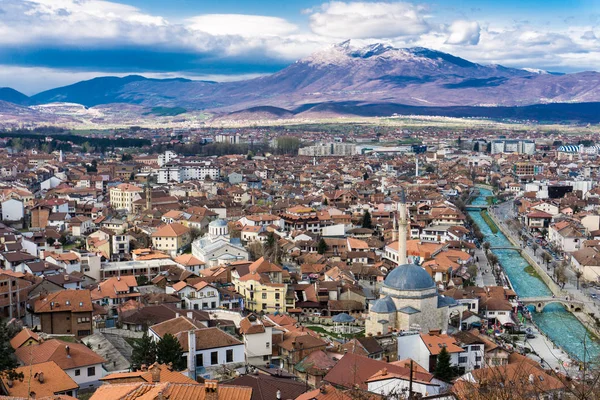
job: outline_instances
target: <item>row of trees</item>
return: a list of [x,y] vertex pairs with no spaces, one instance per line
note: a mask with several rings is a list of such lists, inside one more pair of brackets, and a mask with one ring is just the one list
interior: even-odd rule
[[155,362],[162,364],[172,364],[174,370],[181,371],[187,368],[186,361],[183,357],[183,349],[176,337],[170,334],[166,334],[162,339],[156,343],[145,331],[143,337],[134,343],[132,352],[131,369],[135,371],[140,369],[144,365],[149,366]]

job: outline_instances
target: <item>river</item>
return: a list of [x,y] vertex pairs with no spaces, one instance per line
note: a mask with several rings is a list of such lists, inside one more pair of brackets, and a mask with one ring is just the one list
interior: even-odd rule
[[[550,304],[540,313],[532,312],[533,320],[540,330],[553,342],[562,348],[576,360],[585,361],[596,360],[600,354],[600,344],[592,339],[592,335],[576,317],[559,304]],[[552,292],[540,278],[528,274],[524,269],[530,264],[515,250],[492,250],[509,279],[516,293],[521,297],[551,296]],[[485,237],[485,241],[489,242],[492,247],[500,247],[513,246],[501,231],[494,235],[478,211],[469,211],[468,213]],[[487,205],[486,197],[491,196],[492,192],[486,189],[480,189],[480,194],[470,203],[474,205]]]

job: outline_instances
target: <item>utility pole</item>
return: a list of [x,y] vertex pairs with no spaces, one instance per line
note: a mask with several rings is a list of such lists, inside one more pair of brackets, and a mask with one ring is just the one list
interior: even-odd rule
[[411,357],[410,364],[410,370],[409,387],[408,400],[412,400],[413,398],[413,361]]

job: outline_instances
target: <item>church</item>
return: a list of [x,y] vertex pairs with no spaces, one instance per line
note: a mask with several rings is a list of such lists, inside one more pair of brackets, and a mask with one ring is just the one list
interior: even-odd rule
[[230,237],[226,220],[218,219],[209,224],[209,232],[205,235],[192,243],[192,254],[201,261],[206,264],[206,269],[218,265],[228,265],[234,262],[241,261],[248,261],[249,255],[239,239]]
[[434,281],[424,268],[415,264],[407,263],[407,254],[406,250],[408,219],[406,203],[403,195],[399,207],[399,265],[390,272],[385,279],[381,291],[380,298],[371,303],[365,325],[366,333],[374,335],[385,334],[391,331],[420,331],[425,333],[431,330],[438,330],[447,331],[450,309],[458,304],[454,299],[439,294]]

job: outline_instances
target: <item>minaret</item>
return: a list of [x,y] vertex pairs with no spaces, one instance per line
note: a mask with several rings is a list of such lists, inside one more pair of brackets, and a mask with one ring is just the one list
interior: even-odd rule
[[419,177],[419,161],[418,156],[415,156],[416,164],[415,177]]
[[146,208],[147,210],[151,210],[152,208],[152,191],[151,186],[149,181],[146,186]]
[[63,152],[61,149],[59,152],[59,162],[62,163],[63,161]]
[[407,263],[407,234],[408,230],[407,209],[406,198],[404,189],[402,189],[401,194],[400,202],[398,206],[399,219],[398,234],[398,251],[399,259],[398,264],[402,265]]
[[397,241],[398,239],[398,234],[397,221],[396,216],[394,216],[393,223],[393,227],[392,242]]

